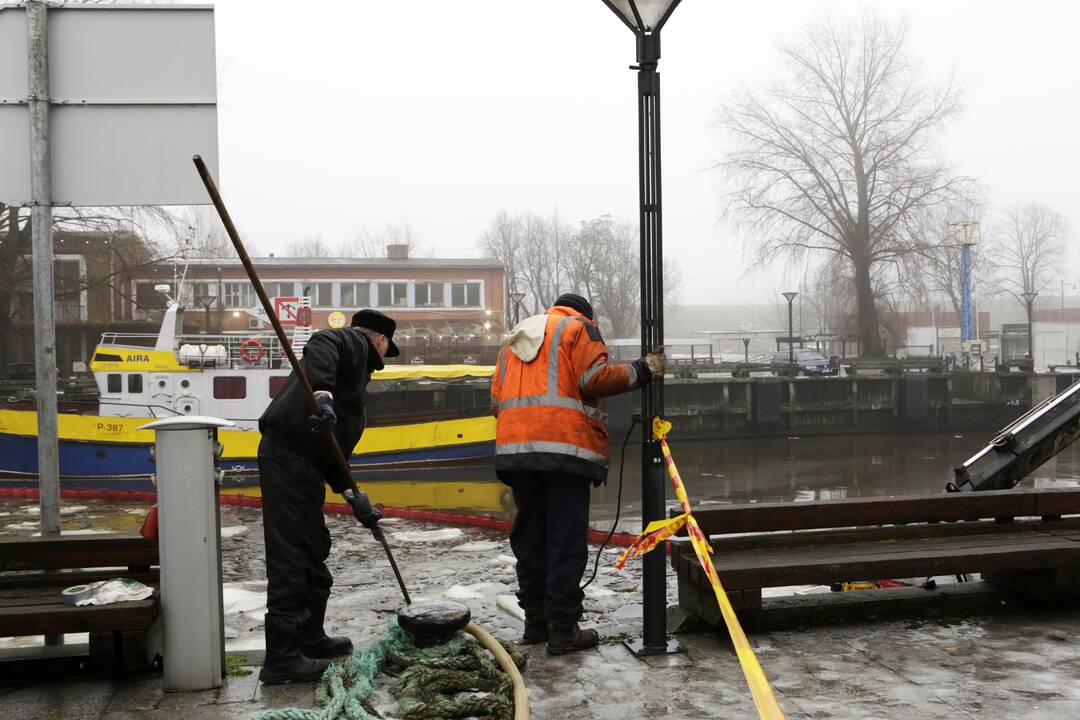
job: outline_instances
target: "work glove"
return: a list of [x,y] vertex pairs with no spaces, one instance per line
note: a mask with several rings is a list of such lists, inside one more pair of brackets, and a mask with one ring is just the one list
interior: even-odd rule
[[378,523],[383,517],[382,513],[373,507],[366,493],[359,491],[346,490],[343,495],[350,506],[355,516],[360,523],[378,537],[381,533]]
[[312,415],[308,417],[308,425],[309,431],[316,433],[327,433],[333,430],[336,425],[337,419],[333,406],[333,397],[331,393],[327,391],[317,391],[315,395],[321,414],[317,415]]
[[647,354],[644,359],[652,377],[655,380],[663,377],[666,369],[666,359],[661,348],[660,351]]

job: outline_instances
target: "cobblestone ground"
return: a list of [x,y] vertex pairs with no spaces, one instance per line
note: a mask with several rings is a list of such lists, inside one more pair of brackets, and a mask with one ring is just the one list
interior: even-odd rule
[[[953,620],[855,624],[752,636],[753,645],[785,711],[792,718],[909,718],[913,717],[1023,719],[1080,717],[1080,609]],[[605,640],[600,649],[553,659],[529,647],[526,673],[534,719],[749,718],[757,716],[736,659],[719,636],[705,633],[679,635],[685,653],[639,660],[628,653],[619,641],[634,636],[640,625],[640,565],[614,571],[617,550],[605,551],[597,581],[587,592],[585,623],[599,629]],[[160,675],[65,679],[30,685],[6,685],[0,673],[0,717],[52,720],[150,718],[246,718],[263,708],[314,705],[312,686],[260,687],[255,674],[229,677],[226,688],[198,693],[162,693]],[[390,520],[385,526],[414,600],[453,598],[469,604],[478,622],[500,638],[515,639],[522,623],[499,605],[513,608],[514,564],[505,537],[483,531]],[[330,516],[328,522],[335,545],[329,563],[336,579],[328,614],[328,631],[348,634],[360,645],[376,639],[402,602],[381,548],[347,516]],[[254,667],[261,655],[264,594],[261,518],[258,509],[224,507],[222,514],[227,646]],[[145,509],[87,501],[82,508],[66,512],[65,530],[136,530]],[[32,534],[37,519],[26,503],[0,504],[0,534]],[[669,601],[674,604],[674,579],[669,577]],[[17,644],[8,638],[0,647]]]

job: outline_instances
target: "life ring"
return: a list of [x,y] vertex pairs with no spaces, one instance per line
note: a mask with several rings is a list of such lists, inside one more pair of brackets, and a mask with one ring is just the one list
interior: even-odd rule
[[296,313],[296,325],[300,327],[310,327],[312,324],[312,310],[308,307],[299,307]]
[[241,358],[247,362],[253,364],[258,362],[264,357],[265,349],[262,343],[258,339],[250,338],[243,341],[239,347],[239,353]]

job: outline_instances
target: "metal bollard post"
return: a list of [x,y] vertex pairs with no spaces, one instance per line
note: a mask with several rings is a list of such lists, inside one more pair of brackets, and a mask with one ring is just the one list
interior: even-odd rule
[[222,687],[225,676],[224,633],[220,543],[219,486],[216,465],[219,448],[217,430],[234,424],[226,420],[201,416],[187,416],[155,421],[139,428],[156,430],[155,460],[159,514],[159,543],[163,634],[164,690],[169,691],[201,690]]

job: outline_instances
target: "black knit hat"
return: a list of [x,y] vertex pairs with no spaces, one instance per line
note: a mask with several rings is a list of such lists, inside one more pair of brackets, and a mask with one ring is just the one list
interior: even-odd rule
[[556,299],[554,305],[559,306],[568,307],[579,312],[590,320],[594,319],[593,309],[588,300],[579,295],[571,293],[564,293]]
[[368,328],[384,335],[388,338],[388,347],[385,357],[396,357],[401,353],[393,340],[393,336],[396,329],[396,321],[384,313],[371,309],[363,309],[356,312],[352,317],[351,326],[356,327]]

